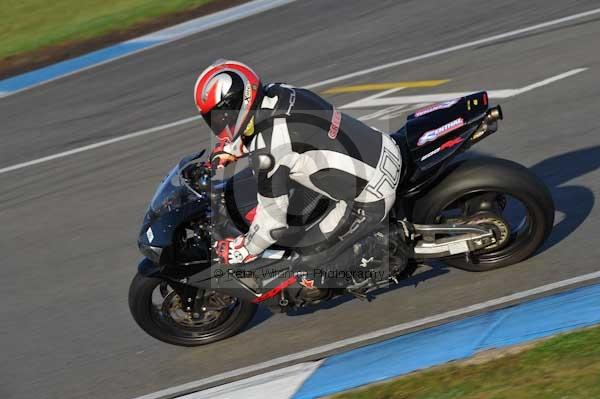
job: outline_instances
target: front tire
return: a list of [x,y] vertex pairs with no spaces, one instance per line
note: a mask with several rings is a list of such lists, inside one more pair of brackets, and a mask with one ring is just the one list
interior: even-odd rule
[[[192,317],[184,312],[177,308],[178,296],[175,291],[169,288],[167,282],[158,278],[146,277],[138,273],[131,282],[129,293],[129,305],[131,313],[137,324],[147,333],[153,337],[164,342],[181,346],[197,346],[207,344],[221,340],[236,334],[248,324],[256,312],[257,305],[235,298],[231,299],[231,305],[227,307],[226,312],[204,322],[199,315]],[[212,295],[221,295],[212,291]],[[157,298],[160,304],[154,303]],[[172,314],[174,308],[177,312]]]
[[[433,224],[446,222],[442,215],[450,208],[460,208],[461,204],[468,203],[469,199],[494,195],[513,198],[522,203],[526,216],[513,232],[507,242],[501,248],[473,255],[468,260],[463,256],[444,258],[444,262],[452,266],[469,271],[486,271],[511,265],[522,261],[533,255],[546,239],[552,230],[555,210],[553,200],[549,191],[543,182],[526,168],[514,162],[493,158],[478,158],[464,161],[455,166],[435,187],[422,198],[417,199],[413,214],[414,223]],[[463,212],[462,218],[468,219],[469,215],[465,209],[470,207],[465,205],[459,212]]]

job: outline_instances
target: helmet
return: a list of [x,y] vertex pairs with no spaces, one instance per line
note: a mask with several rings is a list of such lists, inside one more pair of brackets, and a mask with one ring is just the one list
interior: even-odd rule
[[[194,96],[196,105],[201,114],[213,132],[219,139],[233,141],[239,137],[241,133],[245,131],[252,117],[252,112],[256,107],[262,90],[259,76],[250,68],[244,64],[234,61],[218,60],[200,74],[195,85]],[[253,131],[245,133],[250,136]]]

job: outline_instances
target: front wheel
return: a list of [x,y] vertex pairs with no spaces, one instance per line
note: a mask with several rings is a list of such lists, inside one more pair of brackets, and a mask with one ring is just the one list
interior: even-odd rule
[[138,273],[131,282],[129,293],[129,306],[133,317],[139,326],[147,333],[155,338],[168,343],[183,346],[198,346],[221,340],[237,333],[250,322],[256,311],[257,305],[211,290],[198,290],[196,297],[203,304],[192,312],[185,311],[180,297],[170,284],[166,281],[158,278],[146,277]]
[[511,265],[531,257],[549,235],[553,226],[555,208],[551,195],[544,183],[526,168],[514,162],[492,158],[479,158],[465,161],[459,164],[436,186],[422,198],[417,200],[413,214],[415,223],[433,224],[438,223],[479,224],[491,227],[496,234],[497,243],[467,256],[462,255],[443,259],[449,265],[469,271],[486,271]]

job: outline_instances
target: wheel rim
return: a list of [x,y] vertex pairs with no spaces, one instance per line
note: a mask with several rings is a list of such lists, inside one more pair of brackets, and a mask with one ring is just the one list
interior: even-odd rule
[[[496,249],[476,251],[471,254],[472,263],[481,264],[497,263],[507,258],[528,244],[536,231],[536,222],[533,209],[526,200],[513,193],[489,191],[463,195],[446,206],[438,213],[435,219],[436,223],[463,223],[473,216],[473,209],[468,209],[467,203],[474,198],[493,197],[496,202],[491,211],[498,216],[510,227],[510,237]],[[489,208],[484,209],[489,212]]]
[[227,330],[241,310],[242,303],[238,298],[232,297],[210,290],[199,290],[198,296],[203,296],[203,305],[201,309],[194,309],[194,313],[186,312],[183,308],[181,299],[175,290],[166,282],[162,281],[157,283],[152,291],[149,304],[151,317],[155,324],[162,330],[167,331],[171,334],[183,338],[198,340],[209,339]]

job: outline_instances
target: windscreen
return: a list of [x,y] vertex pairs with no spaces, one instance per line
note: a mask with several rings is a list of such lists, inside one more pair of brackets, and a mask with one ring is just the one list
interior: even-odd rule
[[181,198],[187,190],[180,180],[180,168],[177,164],[165,178],[159,186],[151,202],[150,207],[152,211],[159,214],[165,211],[169,212],[173,207],[177,207],[181,205]]
[[[177,166],[176,165],[164,179],[157,189],[151,201],[150,206],[151,211],[157,214],[161,214],[182,207],[188,202],[204,198],[209,187],[210,183],[207,178],[207,175],[200,159],[204,153],[203,151],[184,158]],[[182,176],[182,170],[184,175],[193,180],[192,187]],[[196,173],[200,171],[205,173]]]

